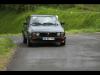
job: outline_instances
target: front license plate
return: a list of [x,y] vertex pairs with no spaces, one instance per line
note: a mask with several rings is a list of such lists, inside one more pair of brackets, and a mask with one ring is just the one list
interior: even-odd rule
[[43,40],[55,40],[55,38],[53,37],[43,37]]

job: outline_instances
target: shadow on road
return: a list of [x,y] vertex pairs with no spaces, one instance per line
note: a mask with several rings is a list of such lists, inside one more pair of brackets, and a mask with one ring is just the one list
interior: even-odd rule
[[[54,43],[36,43],[34,44],[30,47],[29,48],[40,47],[63,47],[65,46],[60,46]],[[26,44],[20,43],[17,45],[20,47],[28,48],[28,47]]]

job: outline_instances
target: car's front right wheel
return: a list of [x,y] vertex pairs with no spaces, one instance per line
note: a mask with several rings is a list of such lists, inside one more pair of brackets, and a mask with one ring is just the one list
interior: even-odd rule
[[32,46],[32,42],[31,44],[30,39],[27,39],[27,46],[30,47]]
[[27,39],[23,36],[23,43],[26,44],[27,43]]

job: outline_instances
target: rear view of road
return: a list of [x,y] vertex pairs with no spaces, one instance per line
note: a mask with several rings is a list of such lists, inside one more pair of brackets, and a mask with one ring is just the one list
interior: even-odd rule
[[57,47],[50,45],[41,45],[33,47],[28,47],[22,43],[22,38],[21,36],[17,37],[11,37],[18,46],[16,53],[13,58],[13,59],[9,65],[7,70],[10,71],[80,71],[78,70],[86,71],[99,70],[100,72],[100,33],[97,33],[93,34],[85,34],[71,35],[67,35],[66,46]]

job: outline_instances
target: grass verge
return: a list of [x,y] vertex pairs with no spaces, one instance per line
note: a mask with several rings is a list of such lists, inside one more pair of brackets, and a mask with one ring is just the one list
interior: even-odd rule
[[12,41],[10,38],[7,38],[3,37],[5,38],[0,38],[0,71],[5,71],[8,63],[9,63],[9,60],[12,56],[14,52],[14,49],[16,46]]
[[74,29],[66,31],[66,33],[74,34],[81,33],[93,33],[100,32],[100,31],[99,27],[98,29],[88,28],[90,29]]

